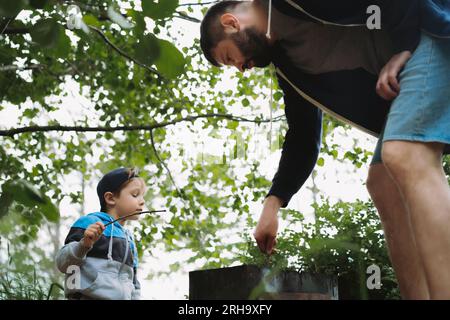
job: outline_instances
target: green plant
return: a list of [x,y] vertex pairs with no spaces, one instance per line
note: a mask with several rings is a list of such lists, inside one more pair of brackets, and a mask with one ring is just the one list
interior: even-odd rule
[[0,274],[0,299],[5,300],[40,300],[45,299],[46,293],[42,286],[41,282],[36,278],[35,272],[31,278],[28,274],[24,274],[12,273],[12,275],[6,273],[4,274]]
[[[380,221],[372,202],[357,201],[352,203],[338,202],[333,205],[327,199],[321,204],[314,204],[315,214],[315,222],[306,222],[302,213],[292,210],[285,211],[284,215],[290,223],[288,227],[280,233],[275,254],[271,257],[262,254],[254,244],[254,240],[247,237],[247,246],[242,247],[240,262],[279,269],[291,268],[300,271],[337,275],[339,279],[340,293],[341,297],[363,299],[371,298],[376,299],[396,299],[400,297],[394,272],[390,264]],[[370,290],[366,289],[367,267],[374,264],[381,268],[381,276],[382,288],[378,290]]]
[[[0,272],[0,300],[48,300],[51,298],[57,299],[62,298],[62,294],[64,289],[59,283],[52,283],[47,287],[48,280],[47,278],[38,276],[35,268],[32,273],[25,272],[3,268]],[[54,288],[60,289],[58,291]]]
[[[7,242],[5,261],[1,261],[0,268],[0,300],[30,300],[59,299],[63,297],[64,288],[59,284],[60,278],[52,276],[50,268],[55,263],[45,255],[43,251],[39,252],[36,248],[32,247],[32,253],[29,249],[30,244],[25,244],[21,241],[16,242]],[[5,239],[0,237],[0,247]],[[33,258],[39,256],[39,263]],[[55,288],[63,289],[57,291]],[[2,253],[0,258],[4,258]]]

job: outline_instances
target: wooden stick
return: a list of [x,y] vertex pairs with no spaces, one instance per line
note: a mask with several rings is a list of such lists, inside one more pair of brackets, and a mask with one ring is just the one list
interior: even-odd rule
[[107,224],[103,225],[106,227],[111,224],[115,223],[115,222],[123,220],[127,218],[135,215],[139,215],[147,213],[165,212],[167,211],[165,210],[155,210],[153,211],[145,211],[133,213],[119,218],[107,223]]

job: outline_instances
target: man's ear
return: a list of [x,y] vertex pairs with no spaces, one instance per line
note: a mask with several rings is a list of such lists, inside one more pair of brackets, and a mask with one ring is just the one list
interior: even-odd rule
[[220,18],[221,25],[223,26],[225,33],[229,34],[239,32],[241,27],[240,24],[239,19],[238,21],[237,17],[230,13],[224,13]]
[[116,201],[115,202],[115,197],[113,193],[111,192],[106,192],[104,195],[104,197],[105,201],[108,206],[112,207],[114,206]]

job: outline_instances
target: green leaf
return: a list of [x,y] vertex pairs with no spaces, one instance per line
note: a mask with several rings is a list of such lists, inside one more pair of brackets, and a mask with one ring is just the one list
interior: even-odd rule
[[333,156],[334,159],[337,159],[338,155],[338,151],[336,150],[332,150],[331,152]]
[[330,248],[337,249],[344,249],[353,251],[357,252],[360,250],[360,246],[356,243],[347,241],[345,241],[338,239],[318,239],[320,238],[311,240],[310,245],[310,250],[311,252],[323,250],[326,246],[329,250]]
[[321,167],[325,166],[324,165],[324,158],[320,157],[317,161],[317,165]]
[[48,197],[45,197],[46,203],[42,205],[41,205],[38,207],[42,210],[42,214],[46,217],[47,220],[51,222],[55,222],[59,221],[60,215],[58,208],[54,205]]
[[0,198],[0,218],[7,213],[7,212],[13,200],[25,206],[32,208],[37,206],[48,221],[53,222],[58,221],[60,216],[58,208],[52,203],[51,199],[38,190],[30,183],[24,180],[12,180],[4,183],[2,187],[3,192]]
[[135,11],[130,9],[131,10],[127,10],[127,15],[132,17],[133,20],[135,24],[135,30],[136,34],[143,34],[146,29],[146,24],[144,18],[145,17],[142,13],[142,12]]
[[41,20],[34,25],[30,34],[33,41],[39,44],[45,48],[50,48],[55,46],[60,38],[61,34],[61,26],[53,19],[44,19],[46,20]]
[[155,20],[158,20],[170,17],[172,16],[178,6],[179,0],[142,0],[142,8],[145,15]]
[[28,1],[26,0],[4,0],[0,1],[0,17],[13,17],[15,16],[27,5]]
[[46,203],[46,201],[43,194],[38,190],[30,183],[24,180],[12,180],[14,181],[9,181],[5,183],[3,187],[3,191],[11,194],[14,200],[15,201],[29,207],[33,207],[33,206]]
[[25,244],[29,243],[32,239],[28,234],[23,234],[18,237],[21,242]]
[[0,197],[0,219],[5,216],[8,212],[11,205],[13,201],[13,199],[12,195],[8,192],[2,192],[2,194]]
[[183,54],[171,43],[165,40],[159,40],[160,50],[160,55],[155,64],[159,72],[164,76],[170,79],[172,79],[178,76],[184,72],[185,60]]
[[227,126],[225,126],[229,129],[234,130],[239,126],[239,122],[235,121],[228,121]]
[[138,44],[135,47],[135,57],[141,62],[149,66],[153,64],[160,56],[160,44],[157,38],[152,34],[148,34],[150,35],[146,35],[140,39]]
[[45,49],[49,49],[48,54],[55,57],[62,58],[67,57],[70,52],[71,48],[71,42],[69,37],[65,34],[65,29],[54,20],[52,19],[47,19],[38,22],[33,28],[31,35],[32,39],[37,43],[41,45]]
[[55,48],[53,49],[51,54],[54,56],[62,58],[66,57],[69,55],[71,48],[71,43],[69,37],[65,34],[65,30],[62,28],[60,28],[60,33],[59,35],[57,44]]
[[84,15],[82,18],[83,21],[88,25],[96,27],[100,27],[101,25],[100,21],[95,16],[88,14],[90,15]]
[[245,107],[248,107],[250,104],[249,100],[246,98],[245,97],[242,101],[242,105]]
[[37,109],[32,108],[34,109],[25,109],[22,114],[22,117],[26,117],[27,118],[32,119],[39,113],[39,109],[35,108]]
[[273,97],[275,101],[277,101],[281,100],[282,97],[283,99],[283,93],[279,91],[277,91],[274,95]]

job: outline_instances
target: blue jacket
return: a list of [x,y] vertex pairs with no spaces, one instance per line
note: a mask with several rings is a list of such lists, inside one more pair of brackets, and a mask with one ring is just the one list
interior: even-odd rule
[[421,0],[422,9],[421,7],[422,17],[422,29],[431,34],[438,37],[450,38],[450,0]]
[[[114,220],[111,216],[103,212],[95,212],[79,218],[72,226],[65,240],[65,245],[58,253],[56,259],[58,269],[66,274],[65,293],[69,299],[93,299],[134,300],[140,298],[140,285],[136,277],[136,271],[138,262],[136,247],[132,236],[120,223],[116,222],[107,227],[97,242],[90,248],[85,247],[82,240],[85,230],[92,224],[98,222],[107,223]],[[79,281],[74,281],[76,276]]]
[[[276,68],[279,85],[284,92],[285,112],[289,128],[286,134],[278,169],[272,181],[272,186],[267,196],[274,195],[283,200],[282,208],[287,206],[292,196],[300,189],[311,173],[316,163],[321,146],[322,124],[322,111],[377,138],[386,120],[390,104],[377,95],[375,90],[377,77],[362,69],[339,71],[314,75],[306,73],[297,68],[286,56],[280,46],[273,45],[272,61]],[[397,52],[407,50],[414,51],[420,40],[420,0],[348,0],[342,1],[320,0],[273,0],[273,5],[282,13],[304,20],[309,20],[318,23],[352,26],[366,25],[368,16],[366,12],[369,5],[376,4],[381,8],[382,27],[388,31]]]

